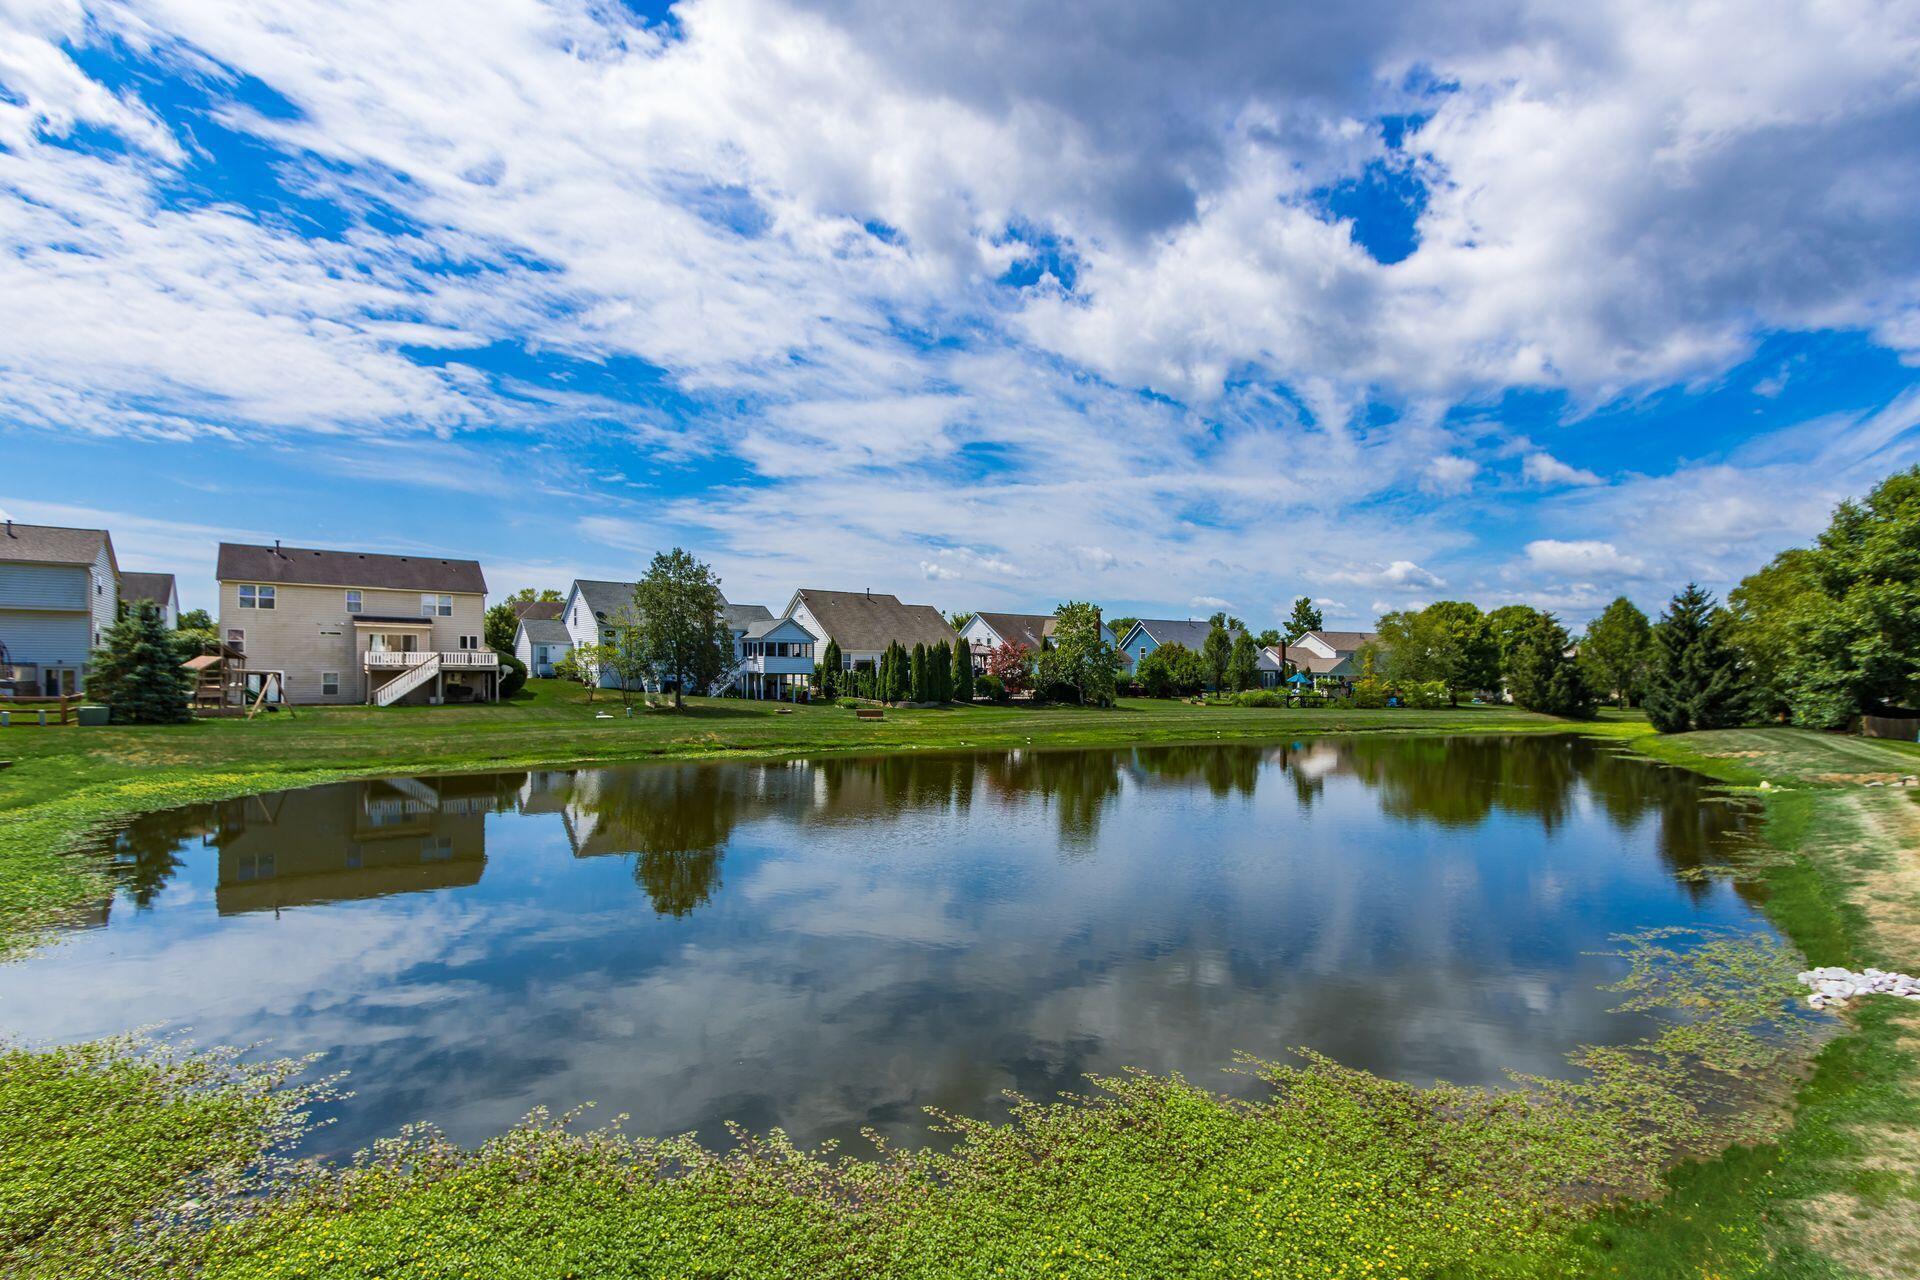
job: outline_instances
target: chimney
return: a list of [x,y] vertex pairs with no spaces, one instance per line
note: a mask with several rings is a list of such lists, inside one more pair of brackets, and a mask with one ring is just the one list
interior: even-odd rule
[[6,536],[10,538],[17,537],[13,529],[13,520],[9,516],[6,520]]
[[864,589],[865,598],[870,601],[871,597],[870,587]]
[[281,540],[276,537],[274,545],[274,552],[277,559],[281,556]]

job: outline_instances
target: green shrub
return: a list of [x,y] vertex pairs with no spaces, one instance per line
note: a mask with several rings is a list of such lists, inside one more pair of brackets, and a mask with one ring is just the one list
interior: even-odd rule
[[1418,709],[1437,709],[1448,704],[1449,696],[1446,684],[1442,681],[1413,682],[1402,689],[1403,700],[1407,706]]
[[1285,695],[1273,690],[1259,689],[1243,691],[1234,697],[1234,703],[1240,707],[1273,708],[1284,707],[1286,703]]
[[1385,682],[1373,677],[1366,677],[1354,683],[1352,693],[1348,700],[1353,707],[1360,709],[1380,709],[1386,707],[1389,694],[1388,687]]
[[515,655],[509,652],[496,652],[500,666],[503,670],[500,677],[499,696],[503,699],[511,698],[521,691],[528,679],[528,667]]
[[844,709],[855,709],[862,705],[861,701],[853,696],[836,698],[835,705]]
[[1005,696],[1005,685],[999,677],[991,674],[981,674],[975,678],[974,689],[976,696],[995,702],[1003,700]]

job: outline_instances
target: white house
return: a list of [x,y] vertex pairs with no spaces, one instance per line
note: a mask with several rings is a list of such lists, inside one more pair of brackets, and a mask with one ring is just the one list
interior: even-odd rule
[[[1005,643],[1018,644],[1036,655],[1050,645],[1057,623],[1055,616],[981,612],[974,614],[960,631],[960,638],[968,644],[976,669],[982,666],[988,653]],[[1114,633],[1103,621],[1101,625],[1101,638],[1109,645],[1117,644]]]
[[119,609],[119,575],[110,536],[105,530],[17,524],[9,519],[0,535],[0,696],[62,696],[83,692],[91,652],[101,644]]
[[[778,620],[765,605],[735,605],[722,599],[722,617],[732,637],[732,668],[707,692],[718,693],[732,685],[747,698],[794,698],[796,685],[804,686],[814,667],[816,636],[802,625],[773,633]],[[616,622],[624,612],[632,612],[635,583],[599,580],[574,580],[559,618],[569,646],[616,643]],[[619,676],[603,668],[597,677],[600,687],[618,688]],[[650,680],[645,687],[658,691]]]
[[558,618],[522,617],[516,629],[514,652],[533,677],[552,677],[555,666],[572,648],[572,640],[565,624]]
[[143,602],[155,603],[162,621],[169,629],[178,627],[179,603],[175,575],[167,573],[149,573],[123,572],[120,576],[120,598],[128,607]]
[[1284,655],[1300,671],[1319,680],[1339,680],[1356,678],[1362,674],[1355,659],[1360,650],[1379,641],[1378,634],[1369,632],[1317,630],[1305,632],[1289,641]]

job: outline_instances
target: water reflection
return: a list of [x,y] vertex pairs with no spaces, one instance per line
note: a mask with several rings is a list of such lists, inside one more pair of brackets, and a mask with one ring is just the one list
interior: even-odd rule
[[78,1038],[163,1019],[191,1025],[199,1039],[326,1053],[358,1094],[316,1141],[338,1152],[421,1118],[475,1141],[536,1106],[595,1100],[642,1131],[724,1137],[720,1121],[786,1126],[806,1142],[877,1127],[902,1140],[924,1140],[923,1105],[992,1116],[1006,1088],[1043,1096],[1127,1065],[1185,1072],[1218,1088],[1245,1086],[1218,1071],[1239,1048],[1276,1056],[1297,1044],[1412,1080],[1497,1081],[1503,1068],[1552,1072],[1573,1044],[1630,1039],[1642,1025],[1609,1012],[1607,936],[1651,924],[1756,924],[1745,885],[1695,874],[1726,863],[1750,836],[1748,810],[1704,795],[1699,780],[1576,738],[1364,739],[1253,746],[1054,751],[550,771],[337,785],[173,811],[137,821],[112,842],[120,908],[68,944],[0,972],[0,1028],[31,1037]]

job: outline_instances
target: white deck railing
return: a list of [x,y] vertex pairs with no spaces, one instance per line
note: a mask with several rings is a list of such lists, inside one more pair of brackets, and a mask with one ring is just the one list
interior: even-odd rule
[[423,665],[437,656],[442,668],[493,669],[498,666],[498,655],[490,650],[432,651],[397,651],[368,650],[363,655],[365,669],[397,669]]

